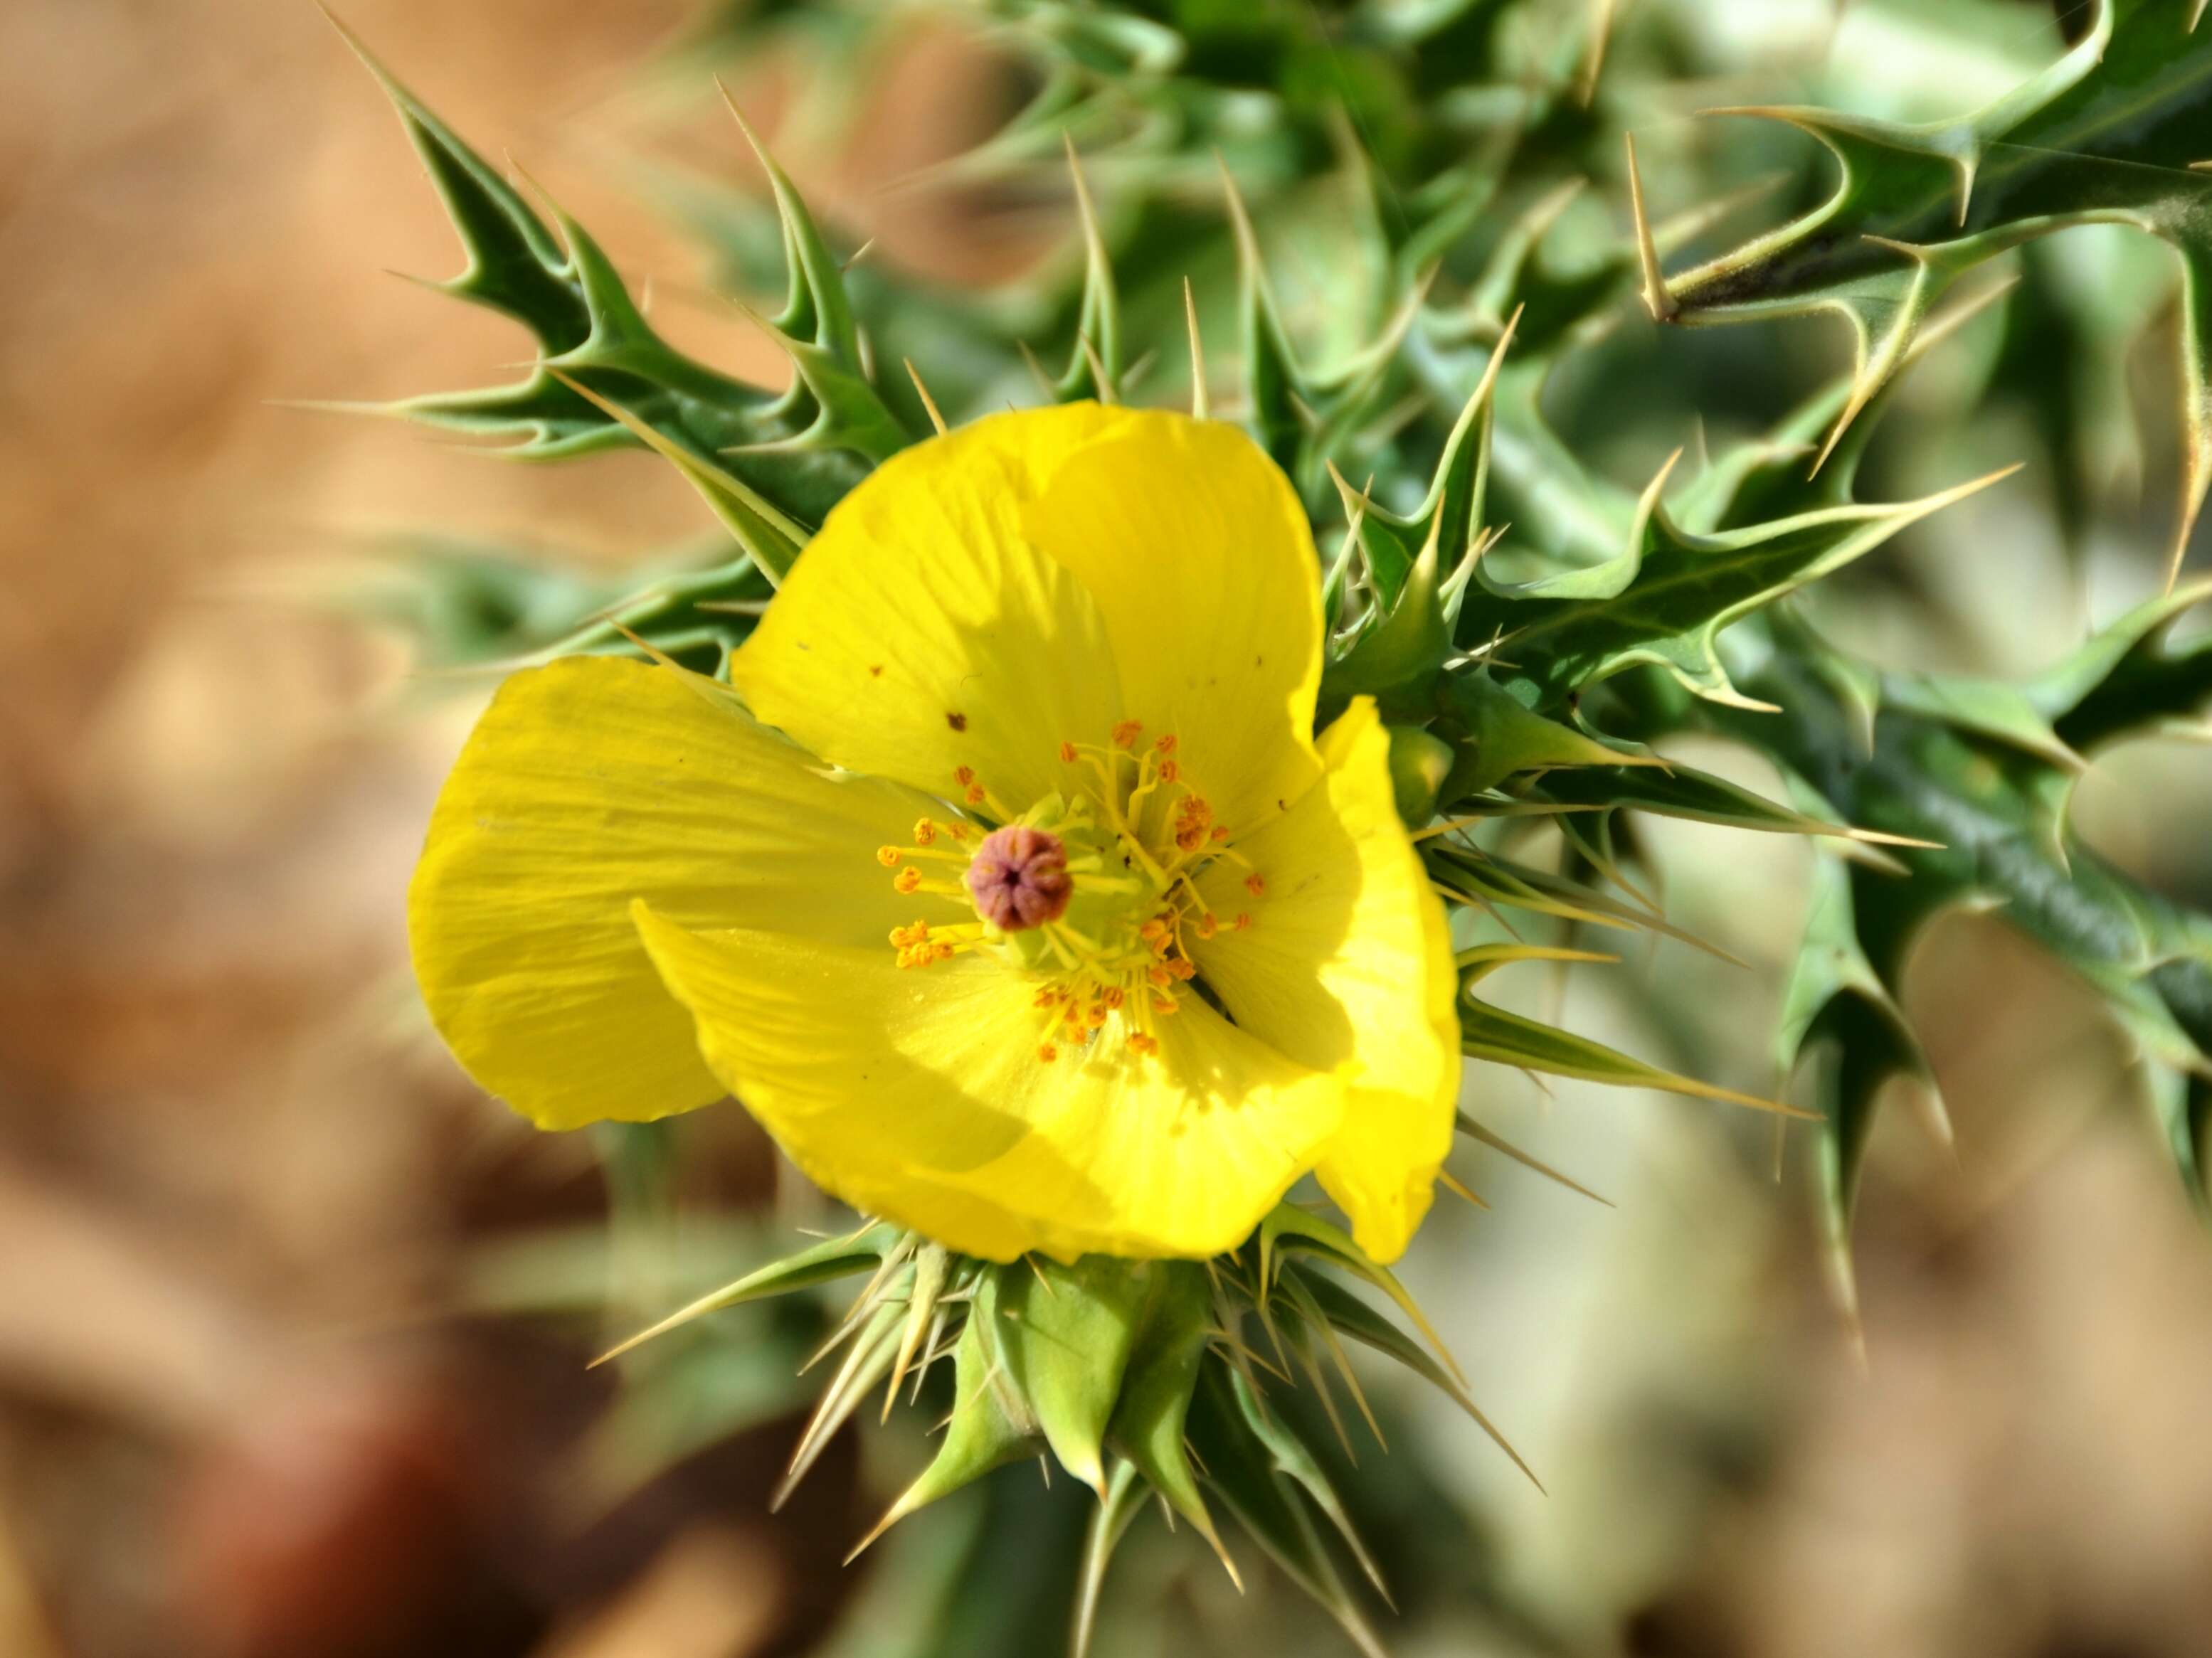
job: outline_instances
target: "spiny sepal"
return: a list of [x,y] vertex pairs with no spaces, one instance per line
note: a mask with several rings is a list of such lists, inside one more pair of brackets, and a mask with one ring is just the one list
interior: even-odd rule
[[[617,1352],[719,1308],[867,1272],[868,1280],[816,1357],[838,1361],[795,1451],[779,1503],[876,1388],[918,1399],[935,1366],[949,1357],[953,1374],[951,1411],[935,1454],[860,1544],[863,1549],[891,1525],[1008,1463],[1047,1455],[1098,1494],[1074,1629],[1074,1650],[1085,1651],[1108,1564],[1148,1494],[1199,1531],[1235,1578],[1238,1570],[1213,1517],[1223,1512],[1296,1583],[1315,1597],[1365,1651],[1379,1651],[1366,1616],[1321,1541],[1319,1518],[1387,1604],[1380,1570],[1356,1532],[1322,1453],[1280,1409],[1270,1389],[1310,1384],[1328,1420],[1344,1435],[1330,1377],[1346,1386],[1370,1427],[1374,1419],[1345,1353],[1350,1343],[1382,1353],[1441,1389],[1528,1470],[1468,1395],[1463,1381],[1406,1288],[1329,1220],[1287,1202],[1277,1206],[1243,1248],[1206,1263],[1090,1256],[1067,1265],[1034,1256],[1002,1265],[950,1254],[912,1234],[881,1224],[811,1247],[695,1303],[619,1347]],[[1381,1291],[1429,1345],[1347,1286],[1346,1279]]]

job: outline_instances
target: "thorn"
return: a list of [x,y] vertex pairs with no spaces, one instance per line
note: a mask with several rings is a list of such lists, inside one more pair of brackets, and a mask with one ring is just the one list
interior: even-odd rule
[[1447,1169],[1438,1169],[1437,1181],[1449,1191],[1479,1209],[1487,1211],[1491,1206],[1474,1192],[1455,1176]]
[[903,358],[902,362],[913,383],[937,435],[946,434],[948,428],[935,402],[910,358]]
[[1097,392],[1097,400],[1102,405],[1113,406],[1117,401],[1115,388],[1109,378],[1098,351],[1087,334],[1079,334],[1078,337],[1079,347],[1091,373]]
[[1187,275],[1182,282],[1191,356],[1192,412],[1194,419],[1210,419],[1210,404],[1205,362],[1193,285]]
[[1679,310],[1661,270],[1659,254],[1646,208],[1632,131],[1625,135],[1634,228],[1643,280],[1642,297],[1655,322],[1671,322]]

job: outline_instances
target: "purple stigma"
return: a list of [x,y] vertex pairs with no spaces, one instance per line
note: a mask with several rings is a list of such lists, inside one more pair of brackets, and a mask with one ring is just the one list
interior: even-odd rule
[[981,841],[965,872],[964,880],[980,916],[1003,932],[1018,932],[1037,927],[1059,918],[1067,908],[1072,891],[1064,843],[1051,833],[1018,824],[995,829]]

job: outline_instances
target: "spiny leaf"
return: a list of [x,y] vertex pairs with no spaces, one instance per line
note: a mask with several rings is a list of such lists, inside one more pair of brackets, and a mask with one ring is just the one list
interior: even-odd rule
[[1106,1496],[1102,1444],[1119,1396],[1136,1328],[1152,1293],[1153,1264],[1088,1255],[1071,1267],[1034,1256],[1008,1275],[1000,1292],[1001,1339],[1012,1384],[1024,1395],[1054,1454],[1070,1473]]
[[1462,1382],[1449,1373],[1429,1353],[1370,1304],[1324,1275],[1295,1268],[1302,1292],[1324,1316],[1330,1327],[1398,1362],[1443,1392],[1492,1439],[1540,1492],[1544,1485],[1511,1443],[1474,1404]]
[[1017,1268],[987,1269],[979,1278],[955,1353],[956,1400],[942,1443],[929,1466],[902,1493],[852,1552],[855,1557],[900,1520],[1002,1466],[1035,1453],[1039,1444],[1038,1428],[1021,1390],[1009,1373],[1001,1341],[1000,1306],[1006,1273]]
[[1817,859],[1804,934],[1788,986],[1777,1042],[1777,1056],[1784,1074],[1796,1068],[1810,1051],[1825,1046],[1832,1050],[1819,1093],[1823,1118],[1820,1191],[1832,1282],[1847,1309],[1856,1308],[1850,1255],[1850,1225],[1860,1169],[1878,1101],[1892,1079],[1905,1078],[1919,1087],[1936,1121],[1943,1121],[1940,1092],[1926,1054],[1894,999],[1893,990],[1867,955],[1858,934],[1853,896],[1854,879],[1884,880],[1881,876],[1857,877],[1838,859]]
[[669,1331],[712,1312],[744,1303],[776,1297],[879,1267],[905,1236],[898,1229],[879,1222],[843,1237],[830,1240],[771,1263],[692,1303],[593,1359],[593,1365],[603,1364]]
[[1109,1429],[1109,1443],[1139,1471],[1147,1485],[1206,1538],[1234,1579],[1237,1573],[1208,1513],[1185,1448],[1184,1436],[1189,1406],[1212,1331],[1212,1297],[1205,1266],[1194,1262],[1158,1262],[1123,1384]]
[[1716,701],[1743,703],[1717,652],[1717,635],[1741,617],[1865,555],[1920,519],[1993,483],[2014,468],[1911,503],[1832,507],[1759,526],[1706,536],[1683,531],[1674,524],[1661,495],[1672,461],[1645,491],[1625,550],[1606,563],[1511,585],[1494,582],[1479,568],[1475,574],[1486,601],[1467,606],[1480,633],[1492,637],[1493,673],[1517,700],[1539,711],[1555,707],[1626,667],[1645,662],[1660,665],[1694,693]]
[[1662,1071],[1593,1041],[1464,996],[1460,1005],[1463,1051],[1470,1057],[1520,1068],[1619,1086],[1644,1087],[1725,1102],[1790,1116],[1808,1117],[1812,1114],[1783,1104]]
[[1800,220],[1659,284],[1653,312],[1665,320],[1716,321],[1825,310],[1846,314],[1856,332],[1860,359],[1851,393],[1827,437],[1831,449],[1900,361],[1936,297],[1962,272],[2032,238],[2092,222],[2127,224],[2167,240],[2183,260],[2188,323],[2185,467],[2173,570],[2212,480],[2212,179],[2200,170],[2206,112],[2212,109],[2212,34],[2200,28],[2198,0],[2098,0],[2090,31],[2062,60],[1985,109],[1954,120],[1911,126],[1819,110],[1765,108],[1726,112],[1785,121],[1806,130],[1831,150],[1839,168],[1835,194]]
[[1192,1434],[1206,1471],[1206,1483],[1244,1529],[1277,1565],[1333,1618],[1368,1658],[1384,1658],[1383,1649],[1337,1574],[1312,1525],[1285,1479],[1272,1466],[1265,1448],[1249,1430],[1232,1394],[1237,1381],[1216,1367],[1202,1376],[1192,1418]]

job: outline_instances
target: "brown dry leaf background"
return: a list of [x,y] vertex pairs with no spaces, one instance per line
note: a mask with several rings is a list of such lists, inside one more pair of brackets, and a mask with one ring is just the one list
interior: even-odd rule
[[[835,1564],[868,1505],[848,1443],[777,1520],[763,1512],[788,1426],[717,1447],[590,1524],[557,1521],[566,1459],[613,1384],[582,1370],[592,1331],[563,1336],[455,1311],[466,1252],[518,1228],[594,1219],[605,1202],[585,1146],[531,1133],[469,1090],[406,1015],[402,895],[431,798],[473,702],[407,697],[404,657],[298,596],[365,529],[426,525],[559,547],[615,565],[701,529],[684,488],[641,455],[549,470],[503,465],[392,423],[300,413],[278,399],[385,398],[484,380],[524,349],[514,331],[384,274],[449,272],[452,238],[377,91],[313,7],[287,0],[17,0],[0,10],[0,1653],[47,1658],[544,1653],[549,1658],[717,1658],[807,1649],[855,1581]],[[1913,996],[1960,1127],[1953,1156],[1893,1112],[1876,1149],[1861,1249],[1869,1366],[1856,1367],[1821,1297],[1790,1193],[1756,1184],[1730,1198],[1735,1230],[1680,1214],[1662,1157],[1613,1182],[1626,1217],[1504,1191],[1497,1224],[1523,1244],[1485,1269],[1542,1278],[1554,1259],[1686,1260],[1696,1269],[1580,1325],[1548,1315],[1510,1328],[1514,1349],[1558,1348],[1522,1418],[1574,1421],[1541,1446],[1553,1467],[1683,1430],[1635,1402],[1684,1337],[1695,1285],[1726,1277],[1740,1299],[1722,1321],[1756,1464],[1601,1570],[1568,1533],[1613,1473],[1571,1479],[1535,1518],[1505,1501],[1527,1581],[1581,1583],[1594,1626],[1626,1608],[1628,1649],[1644,1653],[2111,1655],[2212,1652],[2212,1255],[2143,1133],[2107,1103],[2124,1056],[2084,996],[1988,921],[1960,921],[1915,969]],[[672,124],[638,78],[685,13],[676,0],[356,0],[348,20],[486,149],[510,149],[663,298],[655,316],[685,347],[746,374],[781,374],[740,317],[703,301],[701,259],[626,190],[621,158],[642,126],[735,180],[750,167],[707,108]],[[994,270],[1012,255],[934,203],[878,188],[973,134],[961,57],[917,35],[850,157],[790,158],[845,230],[945,270]],[[774,1183],[765,1148],[727,1107],[696,1141],[702,1203],[759,1204]],[[1570,1106],[1531,1100],[1532,1136],[1568,1162]],[[1650,1102],[1612,1099],[1601,1114],[1698,1135]],[[764,70],[745,96],[772,115],[779,88]]]

